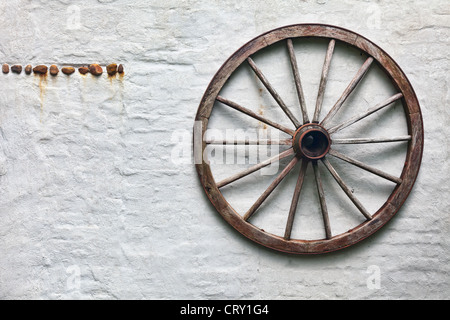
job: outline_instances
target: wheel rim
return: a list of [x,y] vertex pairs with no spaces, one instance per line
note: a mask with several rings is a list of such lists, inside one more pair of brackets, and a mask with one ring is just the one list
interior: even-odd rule
[[[200,135],[201,141],[194,145],[194,156],[200,181],[209,199],[222,217],[240,233],[251,240],[264,246],[280,251],[299,254],[314,254],[330,252],[353,245],[375,233],[396,214],[408,196],[415,182],[420,166],[423,148],[423,123],[418,100],[410,83],[401,69],[389,55],[369,40],[351,31],[330,25],[310,24],[300,24],[279,28],[260,35],[247,43],[234,53],[222,66],[215,75],[206,90],[197,112],[196,125],[193,137]],[[223,186],[241,178],[232,177],[226,181],[216,182],[204,153],[207,143],[203,138],[208,127],[208,123],[216,101],[226,105],[267,124],[292,136],[293,147],[280,154],[279,159],[294,155],[288,164],[259,199],[245,214],[236,212],[227,201],[220,190]],[[399,137],[385,137],[384,141],[407,141],[406,159],[400,177],[395,177],[342,154],[330,147],[331,143],[360,143],[383,142],[379,140],[333,140],[330,135],[358,121],[397,100],[402,102],[404,112],[408,128],[408,135]],[[219,95],[221,90],[229,78],[238,67],[247,62],[294,126],[294,130],[253,113],[244,107]],[[295,117],[250,57],[261,50],[281,41],[285,41],[288,50],[302,114],[302,121]],[[292,38],[314,37],[330,39],[325,57],[316,105],[311,122],[302,100],[303,96],[292,44]],[[343,105],[346,99],[362,79],[373,62],[377,63],[390,79],[397,93],[368,111],[336,126],[330,126],[331,120]],[[369,213],[352,193],[328,160],[328,156],[338,158],[395,183],[395,188],[386,201],[374,214]],[[321,115],[321,106],[326,85],[328,70],[331,63],[335,41],[344,43],[366,53],[368,57],[337,102],[325,116]],[[283,179],[299,162],[301,166],[289,212],[284,235],[278,235],[267,232],[252,224],[250,219],[260,206]],[[325,231],[325,238],[313,240],[291,239],[292,222],[294,218],[306,171],[310,162],[313,167]],[[323,164],[367,220],[344,233],[332,236],[318,165],[319,161]],[[312,149],[308,149],[308,136],[321,142]],[[259,169],[257,164],[252,172],[244,172],[247,175]]]

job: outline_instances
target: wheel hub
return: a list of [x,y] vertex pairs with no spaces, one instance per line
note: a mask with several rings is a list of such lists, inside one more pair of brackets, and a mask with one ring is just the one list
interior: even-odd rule
[[322,158],[328,153],[331,144],[331,140],[329,135],[326,129],[319,125],[314,123],[309,123],[302,126],[295,132],[293,140],[293,148],[297,155],[310,160],[317,160]]

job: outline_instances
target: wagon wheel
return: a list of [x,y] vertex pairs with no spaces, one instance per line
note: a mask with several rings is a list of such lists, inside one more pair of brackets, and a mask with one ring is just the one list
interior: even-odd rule
[[[301,24],[279,28],[260,35],[243,46],[226,61],[214,76],[202,99],[196,115],[196,125],[194,129],[194,158],[201,183],[209,199],[224,219],[244,236],[264,246],[287,253],[312,254],[329,252],[350,246],[375,233],[397,213],[411,191],[419,170],[423,147],[423,126],[419,103],[408,79],[396,63],[379,47],[367,39],[353,32],[334,26],[314,24]],[[276,141],[230,141],[234,145],[241,145],[268,143],[288,144],[288,149],[275,156],[219,181],[215,180],[204,149],[211,144],[228,144],[227,140],[207,141],[205,135],[210,118],[218,103],[232,112],[238,111],[245,117],[253,118],[288,135],[288,139]],[[290,122],[290,127],[257,113],[228,97],[222,96],[220,91],[240,65],[248,65]],[[328,41],[314,112],[310,120],[306,106],[293,41],[300,38],[316,38]],[[393,95],[375,103],[367,110],[337,124],[332,121],[347,99],[365,76],[371,66],[376,64],[386,74],[396,91]],[[393,190],[379,209],[371,213],[356,196],[329,160],[332,158],[341,160],[380,177],[393,184]],[[409,134],[398,136],[383,136],[379,138],[355,138],[341,139],[335,138],[334,134],[395,103],[401,103]],[[225,198],[220,190],[280,159],[289,159],[288,163],[247,211],[238,213]],[[324,112],[322,106],[330,67],[335,46],[340,43],[360,51],[367,57],[341,95],[328,112]],[[290,62],[291,75],[298,97],[298,105],[287,105],[252,57],[257,53],[276,43],[284,47]],[[285,223],[284,234],[268,233],[251,222],[262,204],[271,200],[269,196],[294,167],[300,168],[295,189],[288,191],[292,194],[289,211],[285,213]],[[298,239],[291,237],[294,219],[308,168],[312,166],[323,224],[323,237],[316,239]],[[395,176],[339,151],[339,145],[351,146],[356,144],[377,143],[385,145],[395,141],[402,141],[407,144],[406,155],[400,176]],[[323,187],[323,174],[321,170],[329,173],[362,215],[364,221],[345,232],[334,236],[327,206],[327,197]],[[301,117],[293,115],[296,107]]]

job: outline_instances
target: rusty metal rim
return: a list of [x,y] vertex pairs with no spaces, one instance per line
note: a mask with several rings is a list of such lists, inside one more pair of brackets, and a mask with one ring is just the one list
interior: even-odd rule
[[[202,121],[202,137],[205,132],[214,103],[221,89],[231,75],[238,66],[254,53],[274,43],[291,38],[308,37],[314,37],[334,39],[355,47],[373,57],[389,77],[394,85],[403,95],[402,101],[408,126],[408,131],[411,138],[408,144],[407,154],[401,177],[402,183],[398,184],[382,207],[374,214],[372,219],[363,223],[348,231],[328,239],[311,240],[285,239],[279,236],[265,232],[246,221],[230,206],[218,188],[213,177],[209,164],[202,160],[202,164],[195,164],[202,185],[210,201],[225,220],[244,236],[255,242],[272,249],[284,252],[298,254],[317,254],[335,251],[355,244],[375,233],[396,214],[407,198],[416,180],[420,167],[423,150],[423,122],[418,99],[407,77],[394,60],[383,50],[365,37],[344,28],[322,24],[297,24],[278,28],[267,32],[251,40],[245,44],[226,60],[217,72],[211,81],[203,96],[196,115],[196,121]],[[201,150],[194,150],[194,154],[201,151],[206,147],[203,141]]]

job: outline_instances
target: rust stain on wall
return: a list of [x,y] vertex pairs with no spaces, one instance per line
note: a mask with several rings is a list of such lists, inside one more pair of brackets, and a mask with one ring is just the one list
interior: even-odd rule
[[[263,116],[264,115],[265,107],[262,103],[261,105],[260,103],[258,111],[259,115]],[[258,88],[258,92],[261,99],[262,99],[263,92],[263,88]],[[262,123],[263,129],[267,129],[267,125],[264,123],[260,122],[261,125]]]
[[110,82],[111,86],[113,84],[113,80],[116,79],[116,74],[112,75],[109,75],[108,73],[108,78]]
[[[264,115],[265,107],[265,106],[261,104],[259,105],[258,114],[262,116]],[[262,122],[259,123],[262,124],[263,129],[267,129],[267,124],[266,124]]]
[[42,123],[42,119],[44,107],[45,96],[47,85],[47,74],[34,74],[36,75],[34,76],[39,78],[39,85],[38,83],[40,93],[39,98],[40,96],[40,120]]

